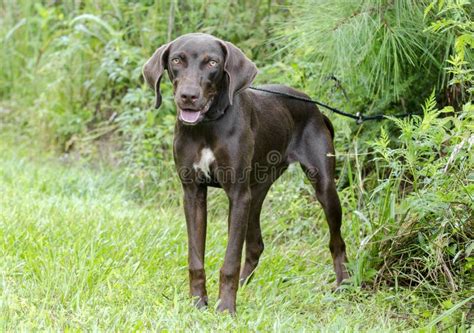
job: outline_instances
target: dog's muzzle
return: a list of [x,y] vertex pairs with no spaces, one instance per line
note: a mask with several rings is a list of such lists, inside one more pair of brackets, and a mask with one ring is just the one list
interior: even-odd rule
[[179,120],[188,125],[194,125],[201,121],[204,117],[204,115],[209,109],[213,101],[213,98],[210,98],[205,105],[201,109],[197,109],[181,108],[177,106],[179,114],[178,119],[179,117]]

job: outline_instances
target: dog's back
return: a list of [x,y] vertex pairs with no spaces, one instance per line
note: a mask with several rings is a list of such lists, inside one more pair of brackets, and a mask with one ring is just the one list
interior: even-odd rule
[[331,138],[334,139],[334,128],[328,117],[323,114],[314,104],[289,97],[284,94],[299,97],[306,99],[311,99],[308,95],[290,87],[282,85],[273,84],[271,85],[264,85],[257,87],[272,92],[248,89],[242,93],[242,98],[248,101],[252,105],[253,117],[258,124],[263,130],[267,130],[269,135],[274,135],[274,141],[281,137],[289,136],[295,136],[294,141],[303,131],[306,126],[311,126],[323,131],[327,130]]

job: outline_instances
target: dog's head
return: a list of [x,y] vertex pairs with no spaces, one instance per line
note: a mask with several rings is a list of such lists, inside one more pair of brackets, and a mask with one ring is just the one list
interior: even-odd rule
[[173,41],[158,48],[144,66],[143,73],[146,82],[155,90],[156,96],[155,107],[159,108],[161,104],[160,82],[165,68],[173,84],[174,100],[178,110],[178,120],[187,125],[194,125],[200,122],[211,108],[223,109],[232,104],[234,96],[250,85],[257,73],[257,68],[238,48],[231,43],[223,41],[207,34],[194,33],[181,36]]

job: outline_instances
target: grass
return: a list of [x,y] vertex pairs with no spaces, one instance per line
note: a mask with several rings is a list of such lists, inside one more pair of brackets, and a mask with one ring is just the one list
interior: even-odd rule
[[[238,294],[238,316],[234,318],[215,312],[218,284],[218,271],[222,262],[226,241],[226,200],[220,191],[211,191],[210,216],[206,262],[210,308],[204,311],[195,309],[188,297],[185,223],[180,203],[181,193],[171,170],[164,170],[163,177],[170,177],[177,190],[159,194],[152,203],[137,201],[129,190],[123,170],[106,166],[67,162],[49,154],[38,156],[31,144],[1,136],[0,145],[0,257],[0,326],[2,331],[69,330],[98,330],[127,331],[133,330],[260,331],[395,331],[424,327],[443,314],[444,309],[432,304],[408,289],[381,288],[378,292],[349,286],[339,293],[332,292],[334,278],[328,248],[327,228],[321,214],[296,217],[302,211],[296,207],[316,204],[306,197],[292,205],[293,197],[285,191],[289,179],[301,176],[298,170],[290,170],[289,175],[276,185],[266,202],[263,215],[264,236],[266,249],[254,280]],[[348,253],[355,253],[358,245],[351,242]],[[440,319],[447,321],[456,308]],[[313,212],[320,212],[319,206]]]

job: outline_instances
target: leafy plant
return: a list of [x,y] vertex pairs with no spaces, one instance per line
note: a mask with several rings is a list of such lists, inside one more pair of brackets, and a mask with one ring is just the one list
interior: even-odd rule
[[[316,91],[320,96],[333,97],[335,102],[356,112],[393,112],[395,104],[397,108],[413,109],[423,101],[427,90],[431,90],[434,82],[438,88],[442,83],[444,59],[449,55],[445,49],[449,42],[437,35],[429,35],[425,33],[425,9],[429,1],[392,1],[388,0],[376,1],[320,1],[306,0],[290,8],[297,23],[289,21],[279,33],[285,45],[284,50],[291,58],[297,57],[314,64],[307,74],[311,78],[310,91]],[[340,94],[329,93],[326,82],[328,75],[338,78],[347,93],[348,100]]]
[[474,48],[474,24],[472,17],[474,11],[471,2],[464,0],[456,1],[450,0],[446,1],[434,0],[425,10],[425,16],[435,10],[431,23],[426,31],[442,36],[451,42],[447,50],[449,59],[445,59],[446,72],[449,79],[448,86],[448,102],[452,105],[458,106],[471,100],[473,95],[474,89],[472,82],[474,81],[474,70],[472,66],[474,62],[472,51]]
[[459,116],[453,116],[451,108],[436,110],[434,92],[425,104],[423,117],[416,117],[410,120],[392,119],[401,131],[399,145],[395,148],[389,148],[384,140],[375,142],[379,168],[387,170],[392,183],[399,184],[402,190],[396,203],[397,219],[383,227],[390,237],[382,236],[374,248],[375,253],[382,254],[383,264],[378,274],[378,281],[389,281],[400,284],[421,286],[425,288],[433,288],[433,293],[467,290],[472,287],[464,285],[472,283],[468,268],[471,249],[474,245],[474,230],[472,225],[474,192],[472,190],[472,172],[474,163],[468,142],[474,141],[472,126],[474,108],[469,103]]

